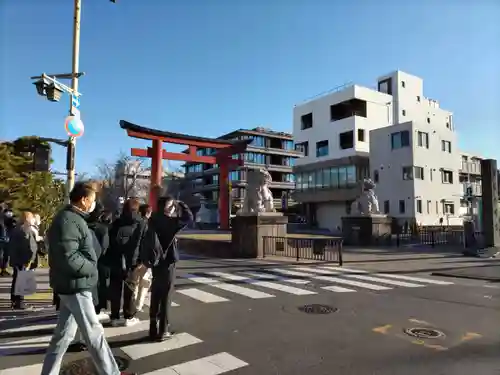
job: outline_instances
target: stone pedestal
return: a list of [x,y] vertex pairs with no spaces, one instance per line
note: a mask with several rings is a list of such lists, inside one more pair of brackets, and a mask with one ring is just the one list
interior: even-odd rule
[[342,217],[342,231],[344,242],[345,244],[350,245],[369,246],[375,244],[374,239],[377,238],[391,235],[391,227],[392,219],[384,215],[367,215],[365,216],[350,216]]
[[232,252],[234,257],[239,258],[257,258],[263,256],[263,236],[287,237],[287,228],[288,218],[281,213],[252,213],[250,214],[237,214],[232,220]]

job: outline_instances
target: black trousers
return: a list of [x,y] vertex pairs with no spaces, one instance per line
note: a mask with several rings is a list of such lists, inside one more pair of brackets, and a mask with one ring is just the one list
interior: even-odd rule
[[169,313],[172,301],[172,296],[174,291],[176,264],[174,263],[160,270],[154,270],[151,288],[150,319],[150,335],[162,335],[168,332],[170,323],[169,317]]
[[113,272],[112,270],[110,277],[109,289],[109,293],[111,305],[111,312],[110,319],[114,320],[116,319],[120,319],[120,312],[122,305],[122,294],[123,296],[123,316],[126,320],[134,317],[137,311],[133,302],[133,289],[125,283],[125,277],[123,272]]
[[106,310],[108,306],[108,302],[110,298],[109,287],[109,270],[99,265],[98,270],[99,275],[98,278],[98,292],[97,290],[98,298],[98,307],[99,311]]
[[0,271],[4,271],[8,268],[9,260],[9,254],[8,243],[4,242],[0,242]]
[[15,288],[16,283],[19,271],[23,270],[24,268],[25,267],[20,267],[14,266],[13,269],[13,276],[11,286],[11,300],[12,304],[16,307],[21,307],[25,297],[17,295],[14,294]]

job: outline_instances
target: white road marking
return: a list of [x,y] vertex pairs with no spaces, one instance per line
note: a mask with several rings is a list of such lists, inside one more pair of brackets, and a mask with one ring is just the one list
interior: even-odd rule
[[347,273],[361,273],[363,274],[368,273],[367,271],[363,270],[359,270],[342,267],[336,266],[321,266],[322,268],[326,268],[332,270]]
[[[36,324],[31,324],[27,323],[19,327],[6,329],[4,330],[0,330],[0,338],[2,338],[2,333],[26,332],[31,331],[38,331],[43,330],[54,329],[57,321],[57,317],[52,317],[54,318],[50,319],[54,323]],[[98,318],[101,323],[109,320],[109,315],[103,313],[98,315]],[[42,319],[37,320],[42,322]]]
[[379,276],[397,279],[412,281],[438,285],[452,285],[455,283],[446,281],[430,279],[418,277],[408,276],[396,274],[394,274],[378,273],[377,276]]
[[211,286],[212,287],[231,292],[248,297],[254,299],[270,298],[276,296],[258,291],[232,284],[222,283],[218,280],[212,278],[202,277],[188,274],[184,274],[183,277],[195,282]]
[[203,341],[187,333],[180,333],[174,335],[167,340],[160,342],[142,343],[121,347],[120,349],[125,353],[133,360],[135,360],[153,355],[164,352],[182,348],[188,346],[200,343]]
[[346,277],[362,280],[382,283],[383,284],[393,285],[403,287],[415,288],[420,287],[424,287],[424,285],[420,284],[411,283],[403,281],[391,280],[371,276],[363,275],[348,274],[343,276]]
[[[372,290],[388,290],[393,288],[388,287],[371,284],[353,280],[348,280],[336,277],[328,276],[314,276],[314,278],[319,280],[332,282],[336,283],[349,285]],[[326,287],[322,287],[323,290]]]
[[[26,352],[47,348],[53,335],[44,335],[37,337],[7,342],[0,344],[0,356],[5,355],[12,355],[13,353]],[[132,326],[124,327],[126,326],[116,327],[105,327],[104,330],[105,337],[108,339],[113,337],[120,336],[142,331],[146,331],[149,327],[149,321],[142,321]],[[36,326],[32,329],[36,331]]]
[[40,375],[42,368],[42,364],[35,364],[31,365],[11,368],[0,370],[0,375]]
[[196,288],[188,288],[184,289],[178,289],[177,292],[178,293],[185,295],[189,297],[205,303],[212,303],[229,301],[228,299],[221,297],[211,293],[206,292]]
[[309,272],[316,274],[331,275],[338,275],[339,273],[340,272],[336,272],[318,268],[308,267],[294,267],[295,270]]
[[[225,352],[213,355],[183,363],[166,368],[160,369],[143,375],[218,375],[244,367],[249,364]],[[16,374],[7,374],[10,375],[18,375]]]
[[208,272],[208,274],[234,281],[241,281],[249,284],[271,289],[278,290],[283,292],[292,294],[297,295],[311,295],[318,293],[311,291],[290,286],[271,282],[265,281],[261,281],[246,277],[235,275],[229,273],[219,272]]
[[351,292],[356,292],[356,290],[345,288],[337,286],[326,286],[321,288],[327,290],[334,292],[342,293]]
[[260,279],[274,280],[281,281],[289,283],[297,284],[301,284],[302,285],[310,283],[310,281],[308,280],[299,279],[287,278],[280,276],[263,272],[254,272],[244,271],[244,273],[249,275],[255,278]]
[[294,271],[287,269],[275,268],[270,270],[273,272],[279,273],[291,276],[304,277],[308,277],[309,279],[312,275],[309,273],[300,272]]

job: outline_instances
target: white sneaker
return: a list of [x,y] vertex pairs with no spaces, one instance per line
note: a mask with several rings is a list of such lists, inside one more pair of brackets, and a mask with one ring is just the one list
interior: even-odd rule
[[108,316],[110,315],[104,312],[102,312],[97,315],[98,319],[101,323],[104,322],[109,321],[110,317]]
[[116,327],[123,326],[123,321],[120,319],[112,319],[111,321],[111,325],[112,327]]
[[127,319],[125,321],[125,326],[132,326],[139,323],[141,321],[138,318],[134,317],[133,318]]

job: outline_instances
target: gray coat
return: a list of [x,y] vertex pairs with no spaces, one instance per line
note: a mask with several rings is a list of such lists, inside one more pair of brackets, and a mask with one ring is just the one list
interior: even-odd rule
[[26,228],[23,226],[18,226],[12,231],[9,244],[10,258],[10,265],[13,267],[22,267],[27,265],[35,260],[37,252],[37,245],[35,237],[31,228]]

